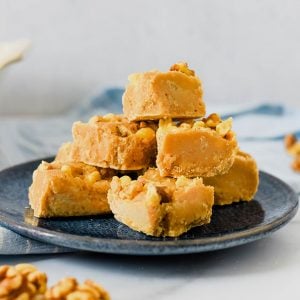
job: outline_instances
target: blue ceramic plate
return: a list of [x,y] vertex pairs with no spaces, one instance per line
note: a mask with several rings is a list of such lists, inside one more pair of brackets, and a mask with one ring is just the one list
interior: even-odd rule
[[111,215],[96,217],[41,219],[34,218],[31,211],[28,207],[28,200],[27,193],[28,187],[31,183],[32,173],[41,160],[37,160],[13,167],[0,172],[0,224],[25,236],[41,241],[75,249],[121,254],[142,255],[163,255],[192,253],[216,250],[244,244],[267,236],[287,223],[296,213],[298,206],[297,196],[290,187],[280,180],[264,172],[260,172],[260,184],[258,192],[254,200],[248,203],[247,202],[214,208],[212,220],[210,224],[193,229],[177,238],[158,238],[150,237],[132,230],[115,220]]

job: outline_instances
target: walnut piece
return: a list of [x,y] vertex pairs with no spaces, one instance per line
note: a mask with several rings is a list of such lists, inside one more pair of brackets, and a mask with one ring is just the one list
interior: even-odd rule
[[296,143],[292,145],[292,146],[287,149],[289,154],[293,156],[295,156],[300,155],[300,142],[296,142]]
[[15,266],[11,266],[5,265],[0,267],[0,299],[11,300],[44,300],[44,294],[46,290],[47,280],[46,274],[39,271],[33,266],[29,264],[19,264]]
[[178,71],[183,73],[189,76],[195,76],[195,71],[190,69],[189,68],[187,63],[185,62],[179,62],[175,64],[170,67],[170,71]]
[[292,134],[289,134],[285,136],[284,141],[285,147],[288,153],[294,157],[294,160],[291,165],[292,169],[297,172],[300,172],[300,141],[297,140],[296,136]]
[[232,119],[231,117],[227,119],[220,123],[216,126],[216,131],[219,135],[223,137],[227,135],[231,130],[232,126]]
[[139,129],[136,133],[136,136],[140,137],[141,139],[150,140],[155,139],[156,134],[154,130],[152,128],[148,127],[147,128],[143,128]]
[[218,124],[222,122],[222,121],[219,115],[215,113],[210,114],[207,118],[203,118],[202,120],[205,124],[208,127],[212,128],[216,128]]
[[297,155],[291,165],[292,169],[297,172],[300,172],[300,155],[298,155],[298,157]]
[[284,141],[285,146],[287,150],[297,142],[297,140],[295,136],[296,135],[291,134],[289,134],[285,136]]
[[231,133],[233,134],[231,130],[233,121],[232,117],[230,117],[223,121],[219,115],[215,113],[211,113],[207,118],[203,118],[202,121],[199,122],[199,121],[194,124],[199,123],[201,123],[197,126],[201,127],[205,126],[215,130],[220,136],[224,137],[229,140],[231,139],[231,136],[228,136],[226,135]]
[[48,290],[45,295],[45,300],[110,300],[109,294],[99,285],[90,280],[86,280],[83,284],[79,284],[75,278],[69,277],[61,280],[55,285]]
[[101,286],[90,280],[86,280],[83,284],[79,284],[75,278],[65,278],[61,280],[51,288],[47,289],[47,278],[46,274],[41,272],[34,266],[30,264],[19,264],[15,266],[4,265],[0,267],[0,300],[110,300],[110,296]]
[[289,154],[293,155],[294,156],[300,155],[300,141],[297,141],[297,139],[295,135],[289,134],[287,135],[286,135],[284,140],[285,146]]

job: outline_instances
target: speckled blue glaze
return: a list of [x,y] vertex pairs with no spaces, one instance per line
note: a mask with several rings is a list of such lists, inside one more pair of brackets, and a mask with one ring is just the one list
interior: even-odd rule
[[212,220],[210,224],[193,229],[177,238],[160,238],[150,237],[132,230],[114,219],[112,215],[97,217],[87,217],[66,219],[62,218],[52,219],[39,219],[32,217],[32,212],[28,207],[28,198],[27,194],[28,188],[31,183],[32,172],[41,161],[37,160],[13,167],[0,172],[0,224],[25,236],[41,241],[71,248],[76,249],[119,254],[142,255],[163,255],[193,253],[216,250],[236,246],[260,239],[272,233],[288,222],[296,213],[298,206],[298,198],[291,188],[280,180],[264,172],[260,172],[260,184],[258,192],[254,200],[248,203],[237,203],[232,205],[214,208]]

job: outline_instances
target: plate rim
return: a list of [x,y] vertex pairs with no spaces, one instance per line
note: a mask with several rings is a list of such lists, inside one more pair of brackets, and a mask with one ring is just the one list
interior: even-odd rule
[[[1,209],[0,212],[0,225],[1,225],[23,236],[31,238],[42,242],[73,249],[115,254],[140,255],[173,255],[191,253],[197,253],[228,248],[248,243],[262,238],[271,234],[279,229],[291,220],[296,215],[299,205],[298,197],[294,190],[287,183],[275,176],[264,171],[259,171],[261,174],[281,183],[289,192],[291,200],[295,202],[292,208],[280,218],[266,224],[222,235],[193,239],[178,240],[178,237],[171,240],[127,240],[108,238],[95,237],[84,235],[75,235],[70,233],[60,232],[58,236],[56,231],[35,226],[26,223],[13,220],[6,215]],[[31,164],[40,162],[42,160],[48,160],[53,158],[51,156],[46,158],[32,160],[3,169],[0,172],[1,173],[24,167]],[[88,246],[88,244],[93,244],[93,248]],[[112,251],[112,247],[116,247],[116,250]],[[131,252],[134,247],[134,253]],[[148,247],[151,246],[151,251]],[[72,244],[70,247],[70,240]]]

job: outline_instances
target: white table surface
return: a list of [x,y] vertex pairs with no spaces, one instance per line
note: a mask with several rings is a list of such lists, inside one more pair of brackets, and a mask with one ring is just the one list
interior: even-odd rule
[[299,212],[291,222],[269,237],[246,245],[219,251],[189,255],[160,257],[125,256],[83,252],[81,253],[46,255],[6,256],[0,256],[0,264],[15,264],[23,262],[32,263],[48,274],[50,285],[64,276],[74,276],[81,280],[90,278],[102,284],[110,293],[113,300],[156,299],[164,300],[171,299],[199,299],[203,298],[212,299],[264,299],[299,299],[300,257],[300,236],[299,232],[300,218]]

